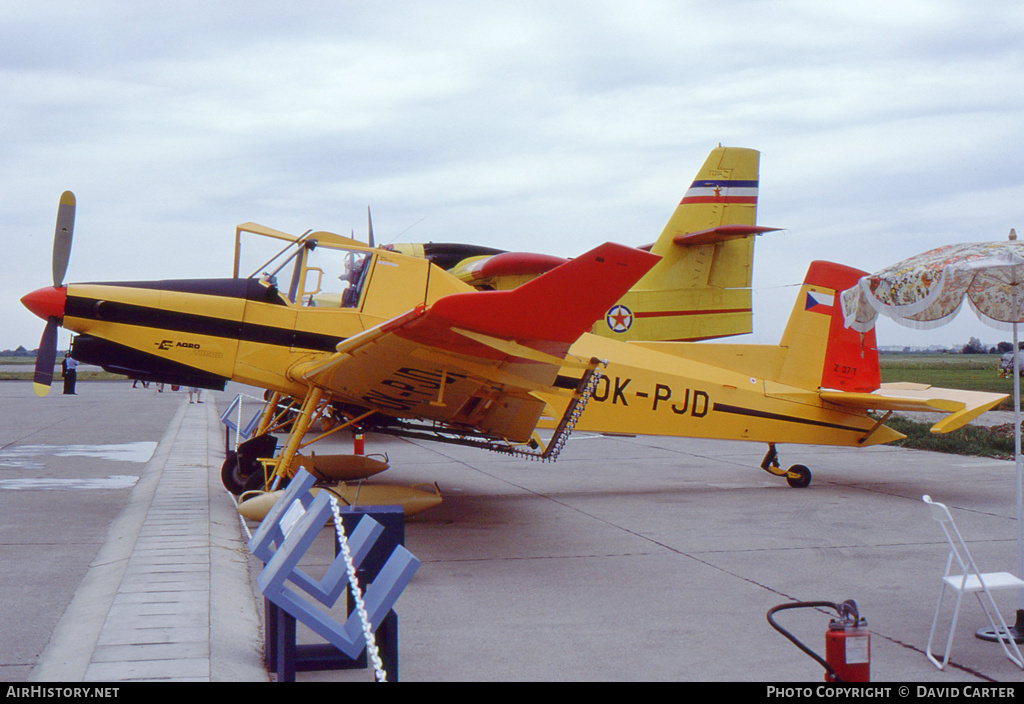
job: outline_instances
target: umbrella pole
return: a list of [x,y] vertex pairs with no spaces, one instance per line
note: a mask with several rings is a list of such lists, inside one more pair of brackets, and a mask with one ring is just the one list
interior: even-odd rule
[[[1017,503],[1017,575],[1024,580],[1024,483],[1022,481],[1021,432],[1020,390],[1020,362],[1018,354],[1018,326],[1016,321],[1013,325],[1013,392],[1015,420],[1014,425],[1014,435]],[[1018,606],[1014,625],[1008,627],[1009,635],[1018,643],[1024,643],[1024,590],[1018,590]],[[992,628],[984,628],[976,631],[976,637],[989,641],[998,641],[999,637]]]
[[[1014,362],[1014,377],[1013,392],[1015,415],[1015,423],[1014,427],[1017,506],[1017,539],[1018,577],[1024,580],[1024,482],[1022,482],[1021,431],[1020,390],[1020,362],[1018,352],[1018,324],[1014,321],[1013,328]],[[1015,639],[1021,642],[1024,637],[1024,590],[1018,590],[1018,605],[1015,629],[1016,629]],[[1016,296],[1014,300],[1016,310]]]

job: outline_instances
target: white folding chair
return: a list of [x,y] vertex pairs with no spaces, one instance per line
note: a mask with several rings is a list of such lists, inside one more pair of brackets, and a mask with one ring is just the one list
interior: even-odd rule
[[[965,593],[975,593],[1007,657],[1024,670],[1024,659],[990,593],[995,590],[1024,588],[1024,581],[1007,572],[981,573],[978,568],[954,522],[948,508],[943,504],[934,502],[927,494],[921,498],[930,508],[932,518],[939,522],[950,548],[941,582],[939,597],[926,649],[927,658],[942,671],[948,662],[962,598]],[[947,588],[956,592],[956,600],[950,628],[941,662],[933,655],[932,644],[944,596]],[[954,559],[960,570],[959,574],[952,573]]]

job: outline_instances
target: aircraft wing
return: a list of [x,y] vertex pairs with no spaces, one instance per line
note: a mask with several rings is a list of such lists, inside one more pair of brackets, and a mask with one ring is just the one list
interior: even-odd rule
[[946,433],[961,427],[1007,398],[1006,394],[937,388],[929,385],[902,382],[882,384],[880,388],[870,393],[858,393],[835,391],[823,391],[818,395],[828,403],[859,409],[932,412],[942,412],[948,414],[931,427],[931,433]]
[[658,261],[657,256],[629,247],[607,243],[512,290],[456,293],[412,310],[341,342],[330,357],[289,370],[290,377],[324,389],[333,399],[396,417],[425,419],[516,442],[529,439],[546,404],[534,392],[552,392],[559,368],[564,365],[593,366],[597,362],[566,360],[570,346]]

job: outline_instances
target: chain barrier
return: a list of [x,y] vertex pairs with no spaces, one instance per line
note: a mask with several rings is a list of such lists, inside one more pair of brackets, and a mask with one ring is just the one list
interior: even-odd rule
[[367,645],[367,653],[373,665],[377,682],[386,682],[387,674],[381,660],[369,619],[362,596],[362,591],[358,583],[356,572],[349,549],[340,513],[339,501],[331,494],[330,498],[335,528],[343,557],[345,562],[349,580],[358,615],[361,621],[364,635]]

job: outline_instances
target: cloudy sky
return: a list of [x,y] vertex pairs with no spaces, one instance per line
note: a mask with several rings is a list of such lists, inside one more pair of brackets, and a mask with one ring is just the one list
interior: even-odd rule
[[[587,0],[304,2],[177,0],[167,2],[9,0],[0,5],[0,231],[4,244],[0,295],[0,348],[35,347],[44,325],[17,302],[24,293],[50,284],[51,242],[59,194],[71,188],[79,202],[69,281],[230,276],[234,225],[250,220],[297,234],[312,228],[365,235],[367,206],[371,206],[377,241],[457,241],[572,256],[604,241],[647,244],[658,234],[710,149],[720,143],[762,151],[759,223],[787,229],[758,238],[755,262],[755,333],[742,341],[776,343],[809,261],[827,258],[870,271],[938,245],[1005,238],[1012,226],[1024,233],[1024,3],[1014,0],[907,0],[824,2],[818,0],[620,1]],[[964,312],[956,324],[927,333],[879,323],[879,344],[962,343],[972,334],[991,344],[1006,337]]]

